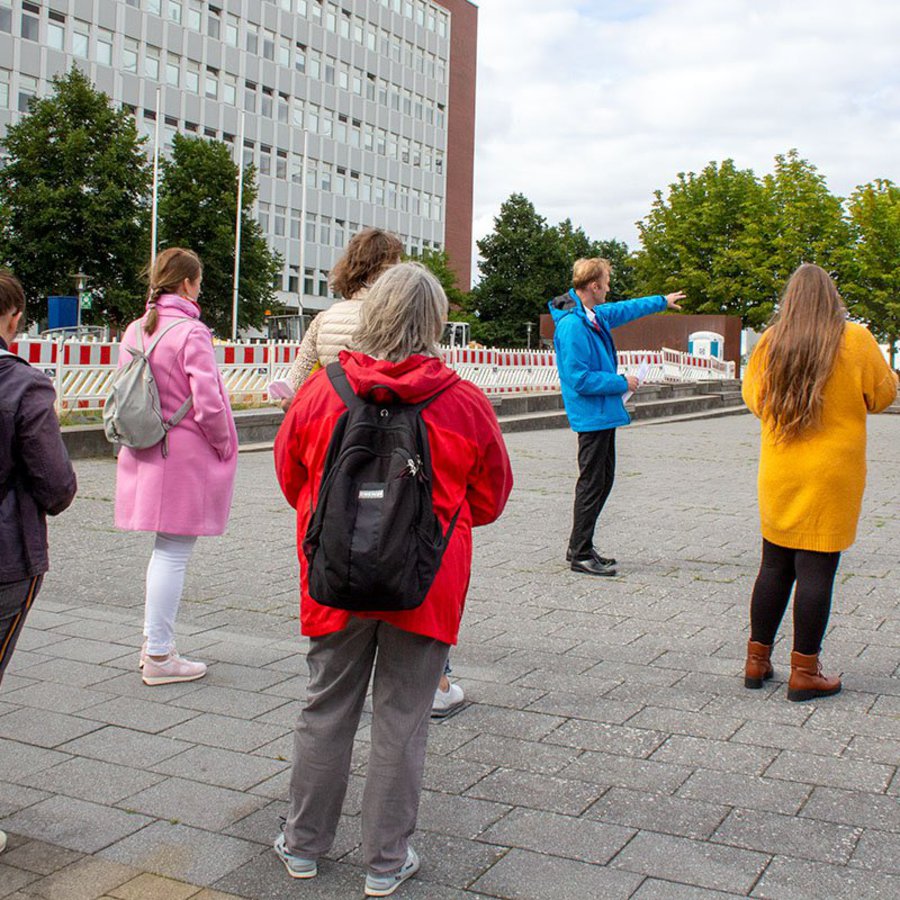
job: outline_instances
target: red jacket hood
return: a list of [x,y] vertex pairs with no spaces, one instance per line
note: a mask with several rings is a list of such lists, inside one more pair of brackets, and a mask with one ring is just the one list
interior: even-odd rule
[[364,354],[344,350],[338,356],[352,388],[356,394],[362,397],[387,401],[390,397],[389,391],[378,391],[377,388],[387,388],[404,402],[412,404],[423,402],[438,392],[460,380],[460,376],[437,358],[416,354],[396,363],[385,360],[377,360]]

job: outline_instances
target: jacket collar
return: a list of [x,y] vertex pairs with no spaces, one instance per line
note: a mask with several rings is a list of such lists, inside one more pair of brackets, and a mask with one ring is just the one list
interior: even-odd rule
[[162,294],[153,304],[148,300],[147,307],[148,311],[154,304],[159,311],[170,310],[189,317],[199,319],[200,315],[200,308],[197,302],[176,294]]

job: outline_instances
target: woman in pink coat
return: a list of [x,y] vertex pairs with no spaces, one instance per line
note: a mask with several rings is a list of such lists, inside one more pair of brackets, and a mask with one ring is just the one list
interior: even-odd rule
[[168,454],[164,456],[162,443],[143,451],[122,446],[118,458],[115,511],[115,524],[124,530],[156,532],[155,542],[146,577],[144,644],[141,654],[144,684],[153,685],[195,680],[206,674],[205,664],[180,658],[174,647],[174,624],[181,598],[186,568],[198,535],[222,535],[229,517],[237,464],[237,435],[228,397],[216,363],[210,330],[199,321],[202,267],[198,256],[188,249],[170,248],[158,255],[150,276],[150,294],[145,315],[127,327],[119,354],[120,367],[132,358],[125,348],[136,346],[137,329],[143,329],[142,346],[149,349],[156,333],[175,323],[162,337],[149,358],[159,393],[163,417],[167,420],[191,397],[193,406],[168,435]]

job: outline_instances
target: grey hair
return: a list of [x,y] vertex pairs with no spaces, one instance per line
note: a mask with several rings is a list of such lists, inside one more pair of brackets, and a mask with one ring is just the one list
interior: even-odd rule
[[409,262],[391,266],[376,279],[362,304],[360,322],[352,338],[352,347],[374,358],[398,362],[414,354],[440,356],[439,342],[448,312],[447,296],[438,281],[422,264]]

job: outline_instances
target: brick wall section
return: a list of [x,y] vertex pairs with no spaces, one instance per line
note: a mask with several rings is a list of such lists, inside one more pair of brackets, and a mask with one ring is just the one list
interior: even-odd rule
[[[687,353],[689,334],[700,331],[712,331],[724,336],[724,359],[735,363],[736,371],[740,372],[741,330],[741,319],[737,316],[680,314],[647,316],[612,330],[617,350],[656,350],[665,347]],[[554,327],[550,314],[542,314],[541,319],[541,338],[552,341]]]
[[451,12],[451,29],[447,151],[446,160],[447,183],[445,244],[451,266],[457,275],[459,287],[467,292],[471,285],[475,121],[477,38],[478,9],[470,0],[435,0]]

